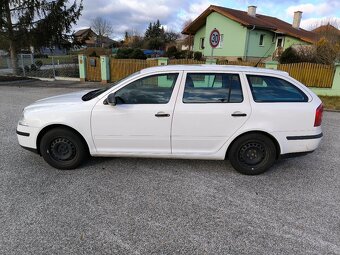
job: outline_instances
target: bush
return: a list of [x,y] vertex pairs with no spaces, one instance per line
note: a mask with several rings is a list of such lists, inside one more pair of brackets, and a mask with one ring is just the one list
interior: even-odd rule
[[46,54],[36,53],[38,54],[34,54],[34,58],[48,58],[48,55]]
[[92,51],[92,53],[88,55],[90,56],[88,57],[97,57],[97,55],[96,51]]
[[178,55],[178,51],[176,46],[173,46],[169,47],[166,53],[166,56],[169,58],[176,58],[176,55]]
[[301,62],[301,60],[296,50],[291,47],[289,47],[282,53],[279,59],[279,62],[282,64],[292,63],[296,63]]
[[129,56],[130,59],[143,59],[143,60],[147,59],[146,55],[144,53],[141,49],[134,49]]
[[25,64],[24,69],[27,74],[30,70],[30,67],[27,65],[26,66]]
[[35,64],[31,64],[31,71],[37,71],[38,69],[38,68]]
[[203,55],[202,52],[197,52],[199,51],[195,52],[194,53],[194,59],[197,60],[202,60]]
[[37,60],[35,63],[36,66],[39,70],[43,64],[44,63],[40,60]]
[[118,50],[116,56],[117,59],[145,59],[147,58],[143,51],[140,49],[124,48],[122,48]]
[[186,51],[182,51],[184,56],[186,57],[184,58],[192,59],[193,57],[193,51],[185,50]]
[[133,50],[132,48],[120,48],[122,49],[118,49],[116,56],[117,59],[129,59],[130,54],[132,54]]
[[330,42],[323,38],[316,44],[316,58],[318,62],[319,63],[323,64],[327,64],[329,65],[334,63],[337,59],[337,58],[340,54],[340,49],[339,45],[330,43]]

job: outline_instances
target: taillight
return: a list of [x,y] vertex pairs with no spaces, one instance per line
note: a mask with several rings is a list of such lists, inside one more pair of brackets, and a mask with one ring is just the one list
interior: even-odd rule
[[322,122],[323,108],[323,104],[320,104],[316,110],[315,117],[314,127],[316,127],[320,126]]

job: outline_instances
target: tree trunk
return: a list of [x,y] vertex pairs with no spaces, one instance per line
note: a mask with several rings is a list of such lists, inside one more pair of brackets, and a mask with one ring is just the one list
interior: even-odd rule
[[8,34],[10,45],[10,52],[11,62],[14,74],[17,74],[18,70],[17,53],[16,43],[15,36],[13,29],[10,7],[9,2],[11,1],[7,1],[5,4],[5,8],[7,24]]
[[14,44],[14,43],[11,42],[10,45],[10,51],[11,65],[13,69],[13,74],[17,75],[18,73],[18,66],[17,53],[16,48]]

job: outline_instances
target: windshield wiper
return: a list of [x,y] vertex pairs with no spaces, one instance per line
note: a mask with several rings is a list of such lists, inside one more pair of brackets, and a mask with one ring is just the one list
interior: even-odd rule
[[91,99],[95,97],[94,94],[95,96],[97,92],[101,90],[102,89],[97,89],[92,91],[91,91],[82,96],[82,100],[85,101],[91,100]]

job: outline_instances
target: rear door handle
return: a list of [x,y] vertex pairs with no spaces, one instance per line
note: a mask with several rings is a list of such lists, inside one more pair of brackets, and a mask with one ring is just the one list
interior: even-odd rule
[[236,117],[245,117],[248,115],[245,113],[239,112],[235,112],[231,114],[231,116]]
[[157,117],[170,117],[170,114],[168,114],[163,112],[159,112],[154,115]]

